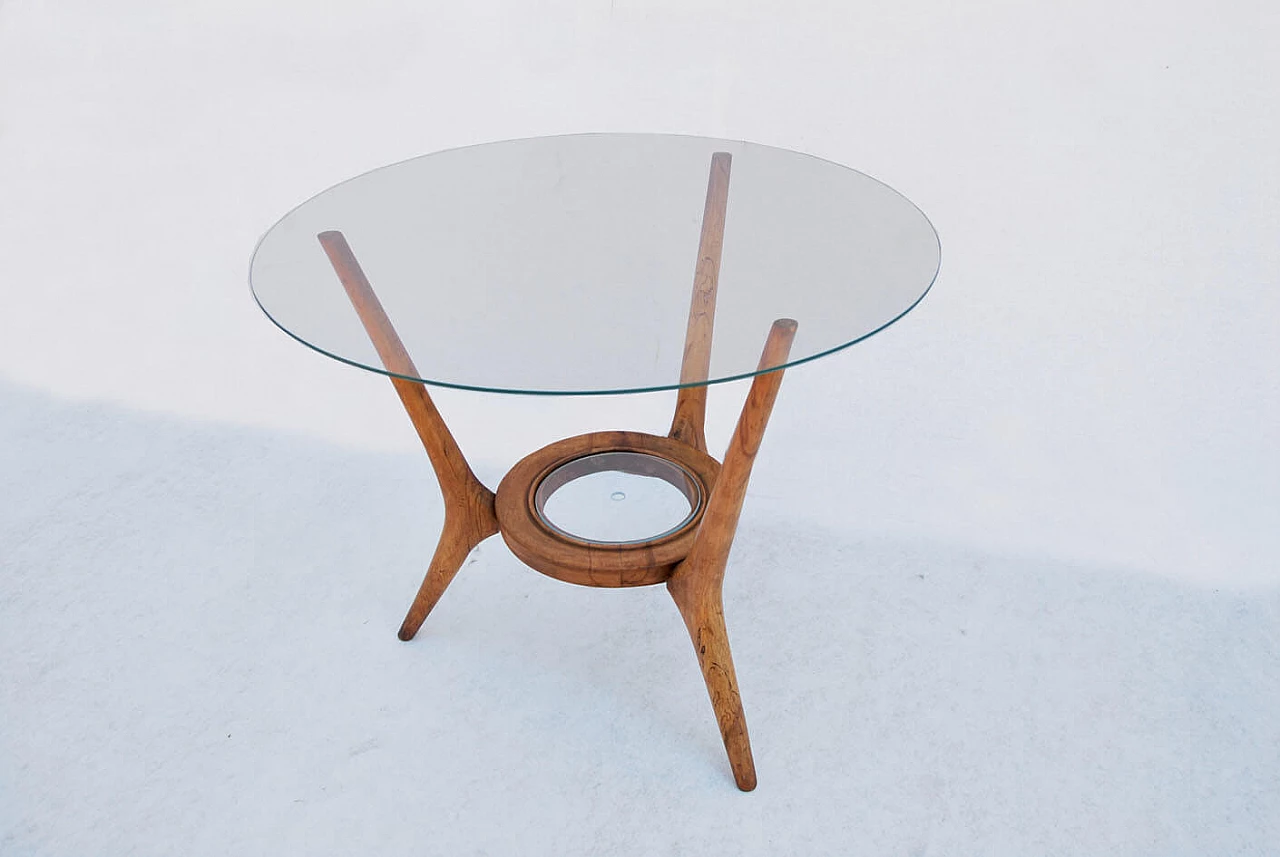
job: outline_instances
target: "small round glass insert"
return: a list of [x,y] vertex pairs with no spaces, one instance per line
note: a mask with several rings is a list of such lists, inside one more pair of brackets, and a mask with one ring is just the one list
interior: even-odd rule
[[543,523],[561,534],[580,541],[609,544],[641,543],[663,537],[682,528],[694,517],[701,505],[702,499],[698,483],[683,467],[660,457],[639,452],[617,451],[587,455],[561,465],[546,476],[535,490],[535,508]]

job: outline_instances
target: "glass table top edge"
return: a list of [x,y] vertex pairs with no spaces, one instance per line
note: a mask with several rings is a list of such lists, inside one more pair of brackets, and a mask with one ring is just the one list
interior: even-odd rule
[[[579,132],[566,134],[524,137],[471,143],[413,156],[375,167],[324,188],[290,208],[259,236],[249,260],[247,283],[255,303],[273,324],[292,339],[329,358],[361,370],[439,388],[498,394],[561,397],[626,395],[705,387],[749,379],[769,372],[786,370],[844,350],[886,330],[914,310],[934,287],[941,269],[943,243],[928,215],[913,201],[888,183],[847,165],[804,151],[744,140],[658,132]],[[563,139],[609,137],[668,138],[729,143],[804,157],[860,177],[882,187],[910,206],[927,225],[934,244],[936,261],[927,285],[911,303],[899,313],[873,329],[818,352],[804,355],[768,369],[745,371],[713,377],[703,381],[611,386],[596,388],[556,388],[508,387],[497,384],[471,383],[399,374],[380,366],[343,356],[309,341],[288,328],[268,310],[256,291],[253,275],[255,262],[265,241],[279,225],[317,199],[337,189],[375,174],[438,155],[505,144]],[[761,330],[760,344],[763,349],[768,328]]]
[[302,338],[277,321],[261,303],[250,288],[255,303],[272,324],[291,338],[315,352],[349,366],[388,377],[441,388],[473,392],[515,395],[567,397],[625,395],[674,391],[687,388],[708,387],[747,379],[777,371],[782,371],[811,362],[847,349],[887,329],[906,316],[922,302],[934,285],[941,267],[941,245],[939,240],[939,266],[928,286],[913,303],[896,316],[879,327],[856,338],[816,354],[808,355],[767,369],[734,374],[696,382],[608,389],[572,390],[542,389],[520,389],[458,383],[400,374],[388,371],[385,367],[369,365],[328,351]]

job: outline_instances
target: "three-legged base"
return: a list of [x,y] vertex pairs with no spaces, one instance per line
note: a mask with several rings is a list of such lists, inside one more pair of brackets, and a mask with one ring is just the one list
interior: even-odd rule
[[[774,321],[733,437],[721,464],[708,455],[704,434],[706,390],[731,159],[728,153],[716,153],[712,159],[675,413],[668,438],[632,432],[602,432],[568,438],[524,458],[504,478],[495,495],[475,477],[422,383],[409,380],[421,377],[341,232],[323,232],[317,236],[406,408],[439,479],[445,502],[445,520],[439,544],[417,595],[398,633],[402,640],[412,639],[475,545],[498,532],[516,556],[540,572],[575,584],[612,587],[666,584],[690,633],[738,787],[748,791],[756,786],[756,774],[725,624],[722,597],[723,576],[754,459],[778,390],[797,324],[788,318]],[[609,460],[638,473],[679,472],[678,486],[693,505],[691,514],[678,528],[645,542],[616,543],[584,541],[550,525],[541,511],[546,497],[560,482],[599,464],[586,461],[607,453],[620,453]]]
[[[680,439],[632,432],[599,432],[566,439],[527,456],[513,467],[492,495],[469,473],[456,483],[442,478],[446,506],[445,525],[437,551],[400,631],[400,639],[411,640],[475,545],[497,531],[516,556],[534,569],[562,581],[601,588],[666,584],[690,633],[738,788],[748,791],[756,787],[756,774],[725,622],[722,595],[724,573],[752,465],[782,377],[781,371],[756,377],[722,465],[700,448]],[[606,453],[630,453],[636,458],[668,462],[685,475],[693,507],[690,516],[676,529],[652,540],[617,543],[592,542],[570,536],[549,523],[541,509],[546,486],[575,464]],[[761,363],[775,366],[783,360],[795,330],[795,323],[783,320],[774,324]]]

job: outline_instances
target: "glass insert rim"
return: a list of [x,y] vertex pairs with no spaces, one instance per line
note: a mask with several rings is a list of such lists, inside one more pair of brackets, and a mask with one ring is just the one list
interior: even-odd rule
[[[701,483],[689,469],[678,463],[658,455],[640,450],[610,450],[587,453],[561,463],[540,478],[532,493],[532,506],[540,523],[558,535],[575,542],[606,545],[637,545],[658,541],[679,532],[688,526],[703,509],[705,498]],[[607,471],[613,471],[659,479],[677,489],[691,506],[688,514],[677,524],[660,533],[637,539],[613,540],[588,538],[568,531],[554,523],[546,514],[545,504],[557,490],[580,478]]]

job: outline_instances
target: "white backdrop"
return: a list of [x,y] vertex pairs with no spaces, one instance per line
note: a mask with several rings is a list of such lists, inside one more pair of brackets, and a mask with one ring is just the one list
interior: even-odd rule
[[[1279,850],[1280,643],[1280,350],[1276,343],[1280,169],[1275,6],[1261,2],[739,3],[57,3],[11,0],[0,7],[0,480],[0,680],[0,852],[22,854],[417,853],[854,853],[1274,853]],[[244,277],[258,235],[295,203],[349,175],[424,152],[493,139],[595,130],[663,131],[728,137],[799,149],[855,167],[893,185],[927,212],[943,239],[942,276],[921,307],[879,337],[788,374],[755,475],[726,597],[762,781],[751,797],[733,792],[688,645],[661,589],[623,596],[571,590],[524,572],[497,541],[485,545],[411,646],[393,637],[441,514],[430,472],[388,383],[302,349],[257,312]],[[440,391],[436,398],[464,449],[491,485],[517,457],[556,438],[596,428],[664,429],[673,395],[555,401]],[[724,444],[745,388],[712,389],[712,451]]]

